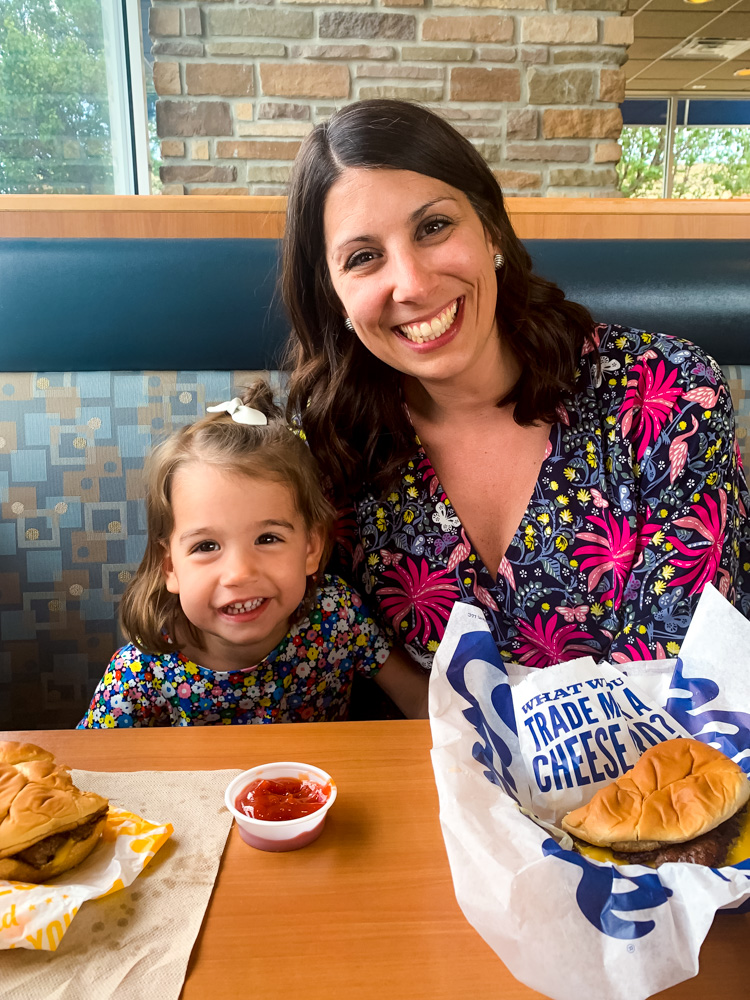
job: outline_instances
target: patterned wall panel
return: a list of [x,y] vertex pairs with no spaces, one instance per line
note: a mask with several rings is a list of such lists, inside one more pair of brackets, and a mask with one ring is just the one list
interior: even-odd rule
[[[153,372],[25,373],[0,376],[0,729],[68,728],[76,725],[112,652],[121,644],[117,621],[118,603],[145,547],[144,460],[151,447],[178,426],[195,420],[211,403],[227,399],[259,373],[206,371],[202,372]],[[726,372],[736,409],[738,438],[746,467],[750,457],[750,367],[728,366]],[[283,392],[278,372],[268,375],[279,397]]]
[[[258,375],[251,372],[158,372],[17,373],[0,376],[0,728],[66,728],[77,723],[108,660],[121,641],[117,622],[118,602],[145,548],[144,461],[151,447],[176,428],[203,415],[206,405],[229,398]],[[280,395],[280,375],[265,373]]]
[[746,473],[750,471],[750,407],[750,366],[726,365],[723,370],[729,386],[735,410],[737,438]]

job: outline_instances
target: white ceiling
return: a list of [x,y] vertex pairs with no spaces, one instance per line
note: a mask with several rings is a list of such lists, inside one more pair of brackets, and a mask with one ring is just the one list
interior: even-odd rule
[[[635,40],[628,50],[628,62],[624,65],[628,95],[637,96],[638,92],[661,93],[723,93],[750,96],[750,77],[738,78],[733,75],[738,68],[750,68],[750,0],[714,0],[698,5],[679,0],[629,0],[628,14],[634,16]],[[747,39],[749,48],[732,60],[672,59],[664,57],[683,41],[695,37],[734,39]]]

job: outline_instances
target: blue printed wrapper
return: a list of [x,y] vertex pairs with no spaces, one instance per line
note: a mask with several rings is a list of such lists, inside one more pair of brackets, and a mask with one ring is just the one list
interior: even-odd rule
[[465,915],[519,980],[555,1000],[642,1000],[696,974],[700,947],[718,909],[746,909],[750,904],[750,861],[717,870],[699,865],[671,863],[652,869],[638,864],[619,866],[582,857],[559,827],[562,817],[631,767],[647,747],[669,738],[694,737],[716,746],[750,772],[750,623],[711,586],[705,589],[677,659],[613,666],[585,658],[538,670],[503,663],[481,612],[471,605],[455,604],[430,679],[430,715],[433,738],[432,758],[440,801],[440,817],[458,901]]

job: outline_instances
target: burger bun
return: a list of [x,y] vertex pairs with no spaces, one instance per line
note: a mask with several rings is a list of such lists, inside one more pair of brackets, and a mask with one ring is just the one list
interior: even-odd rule
[[633,768],[596,793],[586,805],[570,812],[562,820],[563,829],[576,838],[590,844],[620,852],[644,852],[686,842],[712,831],[738,812],[750,798],[750,781],[738,764],[708,744],[694,739],[679,738],[660,743],[646,750]]

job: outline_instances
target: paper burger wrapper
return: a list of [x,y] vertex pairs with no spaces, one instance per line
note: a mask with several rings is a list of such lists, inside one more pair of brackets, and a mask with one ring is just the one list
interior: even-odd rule
[[125,810],[110,806],[101,841],[85,861],[48,885],[0,880],[0,949],[22,948],[43,951],[55,951],[80,907],[85,901],[103,897],[131,884],[173,833],[173,825],[154,823]]

